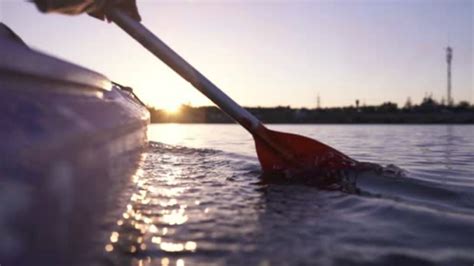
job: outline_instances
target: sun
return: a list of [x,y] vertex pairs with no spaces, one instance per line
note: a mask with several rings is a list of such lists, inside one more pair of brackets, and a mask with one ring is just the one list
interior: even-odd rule
[[180,113],[181,108],[181,104],[174,104],[172,105],[164,106],[163,109],[167,114],[172,115],[176,115]]

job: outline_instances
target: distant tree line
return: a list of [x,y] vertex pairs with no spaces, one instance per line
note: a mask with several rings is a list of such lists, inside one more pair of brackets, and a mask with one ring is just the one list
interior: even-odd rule
[[[245,108],[265,123],[368,123],[393,123],[430,124],[443,123],[474,124],[474,106],[466,101],[462,101],[455,105],[449,106],[443,103],[436,102],[431,96],[426,96],[419,105],[412,104],[409,98],[405,105],[401,108],[395,103],[389,101],[377,106],[360,106],[356,100],[356,106],[321,108],[310,109],[306,108],[293,108],[281,106],[269,108],[267,107],[249,107]],[[151,123],[233,123],[233,120],[215,106],[193,107],[186,105],[182,105],[178,113],[170,113],[164,110],[149,108],[151,115]]]

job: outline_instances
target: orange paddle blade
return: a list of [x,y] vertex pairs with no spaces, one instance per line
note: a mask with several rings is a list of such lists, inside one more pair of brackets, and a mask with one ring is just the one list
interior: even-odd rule
[[342,153],[322,143],[304,136],[273,131],[261,126],[254,135],[258,158],[264,172],[270,172],[297,169],[303,169],[321,171],[328,171],[353,168],[359,165],[357,161]]

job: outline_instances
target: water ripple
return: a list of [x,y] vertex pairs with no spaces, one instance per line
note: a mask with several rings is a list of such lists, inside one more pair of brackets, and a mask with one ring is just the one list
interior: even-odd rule
[[[325,190],[297,183],[261,183],[259,167],[255,158],[249,153],[234,152],[224,145],[217,150],[151,143],[142,173],[133,180],[132,195],[106,247],[105,264],[158,265],[296,265],[376,265],[393,263],[406,265],[459,264],[471,265],[474,259],[474,200],[472,172],[472,135],[460,128],[392,128],[381,132],[370,128],[357,128],[339,127],[336,135],[331,127],[318,131],[317,138],[348,152],[358,160],[397,165],[387,168],[404,174],[370,171],[354,174],[353,181],[357,189],[352,193]],[[420,138],[401,141],[407,132],[415,132]],[[311,136],[311,128],[298,129]],[[429,143],[428,135],[437,140]],[[370,134],[374,139],[360,138]],[[389,140],[396,144],[387,146]]]

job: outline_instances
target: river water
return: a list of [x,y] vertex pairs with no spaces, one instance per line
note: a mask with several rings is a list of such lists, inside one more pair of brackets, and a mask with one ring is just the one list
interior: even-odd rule
[[272,129],[305,135],[320,140],[358,160],[376,163],[388,167],[386,172],[368,171],[351,176],[352,183],[357,189],[351,191],[327,190],[298,183],[270,183],[261,181],[259,168],[252,137],[237,125],[156,124],[149,127],[150,142],[146,158],[124,197],[132,195],[127,206],[110,235],[110,243],[105,246],[106,254],[99,264],[108,265],[473,265],[474,259],[474,126],[447,125],[419,126],[395,125],[272,125]]

